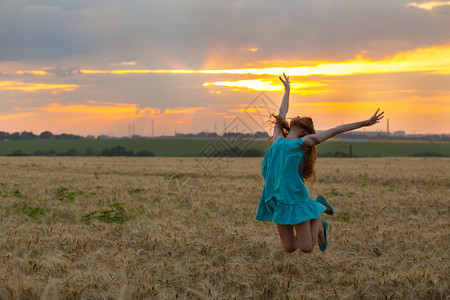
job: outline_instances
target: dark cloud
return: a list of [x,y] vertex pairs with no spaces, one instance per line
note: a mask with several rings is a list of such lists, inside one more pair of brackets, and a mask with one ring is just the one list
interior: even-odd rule
[[[0,4],[0,60],[25,60],[79,57],[90,63],[136,59],[146,63],[148,67],[161,68],[173,67],[178,63],[190,68],[203,68],[207,58],[215,58],[235,67],[246,62],[273,58],[282,59],[346,59],[365,49],[371,57],[378,58],[395,52],[433,44],[441,44],[449,40],[450,21],[448,7],[443,7],[430,11],[407,6],[404,0],[388,0],[366,1],[344,0],[337,1],[325,0],[295,0],[274,1],[252,0],[209,1],[205,0],[142,1],[134,0],[98,1],[79,0],[75,1],[39,1],[39,6],[33,0],[3,0]],[[244,50],[248,47],[258,47],[260,51],[252,53]]]
[[48,73],[61,77],[76,75],[78,75],[80,74],[80,70],[77,68],[63,68],[58,66],[51,69],[48,69],[47,72]]

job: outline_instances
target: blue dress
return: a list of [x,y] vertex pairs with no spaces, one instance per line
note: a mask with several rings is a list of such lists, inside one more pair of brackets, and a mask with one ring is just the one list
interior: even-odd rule
[[327,208],[315,200],[311,199],[302,174],[298,169],[299,165],[305,154],[304,150],[294,149],[303,145],[302,138],[296,139],[287,139],[279,137],[267,151],[262,162],[261,171],[265,181],[257,212],[255,219],[262,221],[272,221],[279,224],[288,225],[292,225],[304,222],[308,220],[318,218]]

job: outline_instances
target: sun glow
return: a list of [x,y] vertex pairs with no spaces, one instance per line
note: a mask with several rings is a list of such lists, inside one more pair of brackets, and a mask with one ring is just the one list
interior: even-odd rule
[[416,7],[421,9],[430,10],[431,10],[437,7],[443,6],[450,5],[450,1],[428,1],[424,2],[413,2],[408,4],[408,6]]
[[438,74],[450,74],[450,45],[444,46],[437,46],[399,53],[392,57],[383,60],[375,61],[366,60],[362,58],[343,62],[322,62],[313,66],[297,67],[280,67],[222,70],[204,70],[199,72],[209,74],[242,74],[265,75],[278,75],[285,72],[291,76],[302,76],[319,75],[338,76],[358,74],[392,73],[397,72],[428,72]]
[[161,109],[149,107],[141,107],[137,104],[132,104],[96,101],[88,100],[86,104],[66,105],[62,105],[58,103],[52,103],[46,106],[37,108],[38,110],[56,113],[84,114],[89,115],[97,115],[101,118],[107,117],[122,118],[131,118],[148,117],[157,118],[163,115],[176,114],[194,114],[199,110],[206,109],[206,107],[182,107]]
[[88,105],[84,104],[74,105],[67,105],[63,106],[58,103],[53,103],[49,105],[44,107],[40,107],[37,109],[52,112],[62,113],[81,114],[95,114],[107,116],[111,116],[113,115],[127,117],[132,117],[136,114],[137,110],[137,105],[133,104],[123,106],[105,105]]
[[20,113],[18,114],[14,114],[0,115],[0,120],[10,120],[14,119],[25,118],[29,117],[34,116],[37,114],[35,113]]
[[74,84],[57,84],[35,83],[26,83],[18,81],[2,81],[0,84],[0,90],[14,90],[19,91],[34,92],[44,90],[49,90],[54,92],[63,91],[72,91],[79,87],[78,85]]
[[313,75],[340,76],[359,74],[393,73],[396,72],[426,72],[438,74],[450,74],[450,44],[440,46],[434,46],[426,48],[422,48],[404,52],[400,52],[393,56],[382,60],[375,61],[358,57],[352,60],[340,62],[305,62],[306,66],[253,68],[237,69],[197,70],[107,70],[81,69],[79,73],[86,74],[144,74],[161,73],[184,74],[230,74],[243,75],[247,74],[256,75],[278,75],[285,72],[291,76],[309,76]]
[[198,110],[206,109],[206,107],[197,107],[181,108],[179,107],[175,109],[168,108],[164,110],[164,114],[192,114],[196,112]]
[[[263,91],[269,91],[273,92],[278,91],[283,91],[284,87],[280,83],[279,81],[259,79],[252,80],[225,81],[208,82],[203,84],[205,86],[220,86],[238,88],[245,88],[250,90]],[[308,81],[301,82],[295,82],[291,83],[291,92],[305,95],[325,92],[328,90],[315,90],[310,88],[314,88],[326,86],[326,84],[318,82]]]
[[41,70],[30,70],[26,71],[16,71],[15,74],[20,75],[49,75],[49,73],[45,71]]
[[86,69],[82,69],[81,68],[80,73],[85,74],[136,74],[148,74],[169,73],[173,73],[177,74],[178,73],[183,74],[200,73],[200,71],[190,70],[104,70]]

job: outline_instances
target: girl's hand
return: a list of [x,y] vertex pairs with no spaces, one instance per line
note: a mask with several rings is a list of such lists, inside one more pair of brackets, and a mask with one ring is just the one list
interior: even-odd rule
[[384,112],[383,112],[379,114],[378,113],[380,109],[378,107],[378,109],[372,117],[366,121],[366,126],[371,126],[379,122],[384,116],[383,117]]
[[284,72],[283,74],[284,78],[284,81],[283,78],[280,76],[279,78],[282,82],[285,88],[285,90],[290,90],[290,86],[289,77],[286,76]]

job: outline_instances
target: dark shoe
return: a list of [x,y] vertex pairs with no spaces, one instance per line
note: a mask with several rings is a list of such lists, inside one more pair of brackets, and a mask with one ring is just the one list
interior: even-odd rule
[[331,210],[330,211],[329,213],[326,214],[333,215],[334,213],[334,211],[332,207],[331,206],[322,195],[318,195],[316,199],[316,201],[322,204]]

